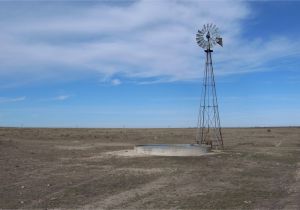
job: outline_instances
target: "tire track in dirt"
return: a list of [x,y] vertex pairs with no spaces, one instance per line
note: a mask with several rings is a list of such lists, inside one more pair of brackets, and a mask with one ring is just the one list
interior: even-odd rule
[[[62,186],[60,189],[54,192],[52,192],[41,198],[36,200],[34,200],[29,204],[23,207],[26,209],[35,208],[42,208],[39,205],[44,202],[46,201],[53,200],[60,198],[64,193],[66,190],[68,186]],[[73,188],[82,186],[88,183],[99,180],[99,177],[97,177],[97,178],[85,180],[71,186],[68,188]]]
[[[100,171],[102,172],[97,175],[97,177],[88,179],[88,178],[76,183],[69,186],[65,185],[66,186],[62,186],[57,190],[53,192],[47,194],[47,195],[35,200],[34,200],[30,203],[24,206],[26,208],[40,208],[42,203],[53,200],[60,199],[64,194],[66,190],[67,189],[76,188],[80,188],[80,187],[90,183],[96,182],[103,179],[103,178],[108,176],[112,176],[116,173],[129,173],[133,175],[149,174],[153,174],[162,173],[165,171],[169,171],[167,169],[155,168],[150,169],[134,168],[126,168],[114,169],[113,171],[112,167],[107,166],[109,167],[104,167],[104,170]],[[114,198],[114,194],[107,199],[111,198],[112,199],[112,203],[116,203]],[[94,209],[98,207],[96,207],[91,207],[87,209]],[[117,196],[117,200],[122,199]],[[102,206],[101,202],[100,205]],[[138,194],[133,194],[136,195]],[[98,203],[97,201],[96,204]]]
[[158,190],[167,186],[171,181],[169,178],[164,176],[157,179],[156,180],[133,189],[129,190],[110,196],[103,200],[90,204],[84,206],[81,208],[86,210],[91,209],[98,209],[121,208],[123,203],[124,204],[133,199],[137,197],[142,196],[147,194]]

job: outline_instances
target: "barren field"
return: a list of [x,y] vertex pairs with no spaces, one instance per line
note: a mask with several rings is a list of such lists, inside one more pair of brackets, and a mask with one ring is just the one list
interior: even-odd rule
[[[167,157],[126,155],[127,151],[133,148],[134,144],[157,143],[194,143],[195,129],[50,129],[0,128],[0,209],[64,208],[93,209],[100,208],[109,209],[113,208],[124,209],[230,209],[253,209],[257,208],[282,209],[300,209],[300,128],[249,128],[223,129],[225,147],[223,152],[214,155],[195,157]],[[115,152],[122,150],[122,153]]]

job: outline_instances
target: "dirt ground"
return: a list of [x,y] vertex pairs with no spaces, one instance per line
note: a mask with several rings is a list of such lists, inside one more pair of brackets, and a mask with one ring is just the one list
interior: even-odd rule
[[214,155],[193,157],[125,156],[117,155],[116,151],[123,150],[124,154],[136,144],[155,143],[194,143],[195,129],[58,129],[0,128],[0,209],[31,209],[35,208],[82,209],[112,208],[125,209],[253,209],[261,208],[276,209],[300,209],[300,128],[228,128],[223,130],[225,148],[224,152]]

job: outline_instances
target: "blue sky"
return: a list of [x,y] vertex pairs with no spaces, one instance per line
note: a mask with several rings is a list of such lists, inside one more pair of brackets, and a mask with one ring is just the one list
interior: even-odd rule
[[300,72],[300,35],[299,18],[300,2],[294,1],[160,1],[147,1],[90,1],[86,2],[74,1],[24,1],[0,2],[0,126],[82,127],[192,127],[196,126],[204,63],[204,51],[195,43],[195,33],[203,24],[212,22],[219,26],[225,47],[218,47],[214,49],[213,57],[222,126],[300,126]]

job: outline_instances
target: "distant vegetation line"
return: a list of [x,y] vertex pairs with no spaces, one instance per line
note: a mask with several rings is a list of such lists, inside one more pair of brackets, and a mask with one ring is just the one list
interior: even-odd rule
[[[43,126],[38,126],[34,127],[30,126],[0,126],[0,129],[8,129],[6,128],[15,129],[23,129],[21,128],[30,129],[74,129],[195,129],[198,127],[82,127],[78,126],[74,127],[70,126],[71,127],[63,127],[47,126],[49,127]],[[225,129],[238,128],[300,128],[300,125],[294,125],[290,126],[227,126],[221,127]]]

